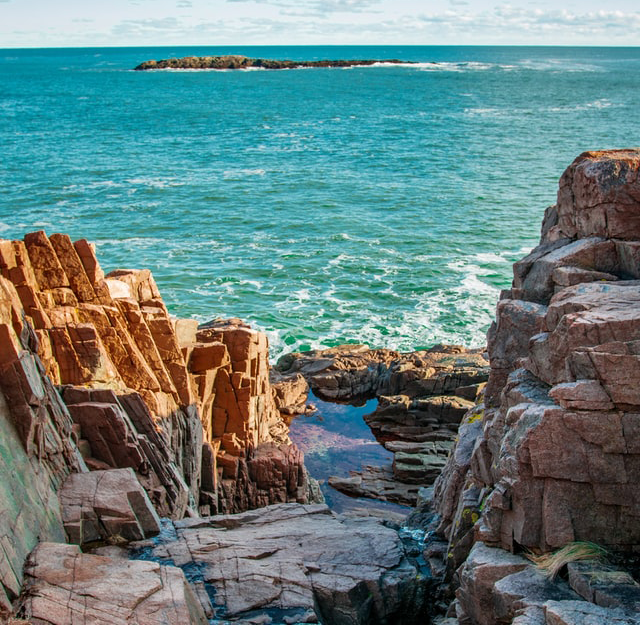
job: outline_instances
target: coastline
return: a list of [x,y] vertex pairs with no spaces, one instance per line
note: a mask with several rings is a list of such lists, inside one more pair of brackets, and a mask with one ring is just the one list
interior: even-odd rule
[[[98,623],[103,612],[158,622],[210,622],[267,617],[276,622],[339,622],[346,612],[354,623],[411,623],[447,617],[484,625],[525,616],[534,622],[573,625],[578,615],[624,624],[634,623],[640,606],[637,518],[640,396],[634,383],[639,361],[640,149],[583,152],[561,177],[557,204],[545,210],[540,245],[515,265],[512,288],[502,293],[488,338],[487,354],[446,344],[408,354],[356,346],[286,355],[273,370],[268,364],[267,337],[236,319],[207,322],[170,318],[149,270],[118,270],[104,276],[90,243],[38,231],[20,241],[0,240],[1,431],[3,474],[20,478],[3,481],[3,536],[13,536],[13,551],[2,550],[0,616],[7,621],[16,604],[19,616],[62,625],[76,618]],[[412,486],[415,509],[398,533],[398,519],[361,511],[337,516],[319,502],[320,494],[287,430],[291,420],[310,412],[308,386],[326,399],[352,402],[376,395],[379,406],[365,420],[394,456],[392,475],[353,476],[348,485],[377,496],[389,493],[388,480]],[[562,576],[553,579],[522,555],[525,549],[544,556],[588,541],[607,551],[608,564],[592,551],[565,562]]]
[[[167,58],[168,50],[94,50],[89,54],[32,52],[0,65],[11,92],[25,95],[5,104],[16,116],[4,117],[0,129],[12,169],[0,171],[0,180],[9,193],[0,210],[4,238],[20,238],[37,227],[95,241],[102,264],[109,269],[131,266],[152,269],[171,314],[207,321],[210,317],[240,317],[272,333],[271,344],[285,352],[357,341],[407,352],[439,342],[481,347],[500,290],[510,286],[510,265],[536,244],[538,215],[534,209],[551,203],[558,171],[587,146],[622,145],[634,130],[633,106],[617,76],[635,74],[634,54],[582,50],[458,49],[410,51],[411,57],[383,47],[367,53],[323,49],[240,51],[252,57],[293,58],[413,58],[439,61],[437,68],[380,68],[325,72],[189,74],[139,74],[129,70],[145,58]],[[56,77],[70,88],[55,95],[47,87]],[[568,79],[577,90],[569,102],[562,87]],[[207,54],[207,49],[175,50],[178,56]],[[511,97],[494,98],[490,87],[497,84]],[[540,160],[531,145],[552,146]],[[541,88],[548,92],[544,102],[531,105]],[[278,103],[277,94],[285,92],[290,106]],[[55,146],[70,145],[63,159]],[[285,277],[299,276],[293,289]],[[276,263],[285,268],[259,271]],[[542,134],[530,136],[531,126]]]

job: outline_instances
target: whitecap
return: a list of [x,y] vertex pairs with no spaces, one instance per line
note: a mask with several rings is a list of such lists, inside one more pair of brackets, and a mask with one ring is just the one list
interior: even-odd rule
[[337,257],[332,259],[328,261],[327,265],[332,266],[337,266],[346,261],[353,261],[357,259],[345,253],[340,253]]
[[246,168],[242,169],[225,170],[223,173],[225,179],[241,177],[258,176],[264,176],[266,172],[264,169],[251,169]]
[[492,116],[497,117],[504,116],[508,112],[499,108],[489,107],[485,107],[483,108],[465,108],[464,111],[465,114],[473,116]]
[[161,189],[171,187],[184,186],[185,183],[174,179],[149,178],[142,177],[138,178],[127,179],[126,182],[130,184],[142,185],[148,187]]
[[595,109],[597,110],[620,106],[622,105],[617,105],[607,99],[599,99],[594,101],[578,104],[573,104],[564,106],[550,107],[547,110],[551,112],[568,112],[570,113],[584,111]]

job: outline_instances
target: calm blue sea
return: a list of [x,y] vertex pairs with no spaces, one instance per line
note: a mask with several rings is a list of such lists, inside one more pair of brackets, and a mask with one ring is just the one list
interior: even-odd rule
[[[240,316],[269,332],[274,353],[353,341],[408,350],[442,341],[481,346],[500,290],[510,285],[511,263],[536,244],[544,208],[554,202],[558,177],[577,154],[587,149],[640,146],[640,48],[412,47],[216,47],[208,48],[144,48],[0,50],[0,237],[17,238],[37,228],[95,241],[103,268],[150,267],[173,314],[206,320],[218,316]],[[132,67],[145,60],[188,54],[229,54],[296,59],[347,58],[400,58],[420,65],[280,71],[190,71],[132,72]]]

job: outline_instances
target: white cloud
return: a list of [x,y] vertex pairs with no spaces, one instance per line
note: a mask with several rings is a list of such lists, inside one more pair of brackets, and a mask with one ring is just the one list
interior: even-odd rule
[[293,0],[225,0],[229,3],[243,3],[252,2],[260,4],[265,4],[284,9],[282,15],[299,16],[329,15],[336,13],[355,13],[372,12],[375,6],[379,4],[381,0],[306,0],[297,2]]
[[640,12],[628,13],[602,10],[583,13],[576,13],[565,10],[528,9],[509,5],[499,5],[492,10],[478,13],[461,10],[419,15],[418,19],[424,29],[433,26],[446,29],[450,32],[466,33],[484,37],[499,36],[513,40],[518,36],[524,36],[528,39],[537,37],[544,39],[557,35],[559,40],[566,39],[578,43],[590,43],[589,38],[600,38],[606,36],[632,36],[634,32],[640,34]]
[[[497,0],[384,0],[206,0],[110,0],[108,5],[82,4],[82,11],[67,4],[59,10],[35,10],[35,4],[52,8],[47,0],[22,0],[18,2],[0,0],[3,5],[0,29],[0,46],[59,45],[206,45],[213,41],[220,45],[321,44],[396,44],[406,45],[479,44],[637,45],[640,38],[640,15],[636,0],[612,0],[606,9],[597,3],[602,0],[583,0],[570,10],[568,0],[554,0],[546,6],[539,0],[533,5],[527,0],[510,0],[510,4],[491,5]],[[88,28],[84,20],[94,19]]]
[[[310,11],[306,13],[284,10],[276,18],[250,17],[194,22],[174,17],[124,20],[112,27],[107,37],[122,44],[133,41],[139,44],[185,43],[194,44],[215,40],[218,45],[271,44],[278,42],[297,44],[349,43],[356,44],[382,43],[427,44],[443,42],[478,44],[505,43],[509,44],[530,43],[601,45],[621,43],[634,37],[640,28],[640,13],[625,13],[618,11],[599,11],[579,14],[561,10],[525,9],[504,5],[482,12],[474,12],[464,6],[430,14],[404,15],[390,19],[374,19],[351,8],[361,16],[357,26],[335,14],[342,0],[322,1],[325,13]],[[360,3],[361,8],[372,3],[365,1]],[[309,2],[307,8],[316,4]]]

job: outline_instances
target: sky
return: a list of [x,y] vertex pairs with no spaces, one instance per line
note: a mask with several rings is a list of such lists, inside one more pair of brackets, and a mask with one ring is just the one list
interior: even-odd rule
[[161,45],[362,45],[366,44],[427,45],[640,45],[640,2],[636,0],[513,0],[507,3],[494,0],[0,0],[0,47],[152,46]]

